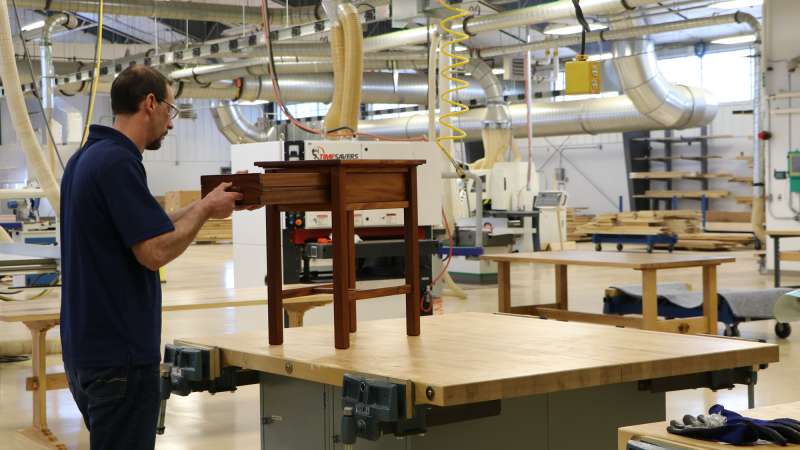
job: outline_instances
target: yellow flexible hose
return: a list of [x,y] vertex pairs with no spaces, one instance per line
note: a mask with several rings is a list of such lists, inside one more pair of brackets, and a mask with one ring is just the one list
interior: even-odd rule
[[451,124],[448,119],[464,114],[469,111],[469,107],[465,104],[455,101],[450,98],[453,93],[471,86],[468,81],[458,78],[454,73],[455,69],[463,68],[469,62],[469,58],[453,52],[455,46],[469,39],[468,34],[448,28],[448,23],[468,17],[470,13],[466,10],[449,5],[445,0],[437,0],[438,4],[450,11],[457,13],[441,20],[438,25],[440,31],[454,37],[449,40],[441,40],[439,47],[440,53],[449,58],[451,63],[442,69],[441,76],[455,85],[441,93],[440,100],[455,108],[458,108],[439,116],[439,124],[451,130],[453,134],[448,136],[439,134],[436,139],[436,144],[453,165],[457,173],[463,177],[464,173],[463,169],[443,143],[445,141],[462,141],[466,138],[467,134],[464,130]]
[[342,3],[338,8],[343,30],[346,61],[344,69],[344,83],[347,90],[347,98],[343,98],[343,105],[341,113],[343,125],[351,129],[351,135],[357,132],[360,115],[361,98],[363,75],[363,33],[359,14],[356,8],[350,3]]
[[333,66],[334,89],[331,104],[325,119],[325,128],[326,132],[339,129],[342,125],[342,106],[344,86],[344,75],[343,70],[345,63],[345,58],[344,39],[342,27],[339,23],[331,28],[329,35],[331,54]]
[[91,90],[89,102],[89,106],[84,129],[81,145],[85,145],[88,138],[90,125],[92,121],[97,90],[99,79],[102,51],[103,18],[104,10],[104,0],[99,0],[98,24],[97,37],[97,48],[95,57],[96,61],[94,71],[94,76],[92,80]]

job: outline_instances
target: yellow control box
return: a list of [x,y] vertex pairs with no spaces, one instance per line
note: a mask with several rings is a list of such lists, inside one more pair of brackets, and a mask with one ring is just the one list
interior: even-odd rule
[[565,65],[566,95],[587,94],[597,94],[601,92],[602,76],[601,63],[598,61],[587,61],[585,55],[578,55],[575,61],[567,62]]

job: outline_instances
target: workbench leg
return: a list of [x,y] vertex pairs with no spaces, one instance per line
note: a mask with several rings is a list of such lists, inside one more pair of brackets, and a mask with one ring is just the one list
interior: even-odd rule
[[657,330],[658,315],[657,282],[656,270],[642,270],[642,313],[643,319],[642,321],[643,329],[652,330]]
[[276,206],[267,206],[266,214],[267,270],[268,306],[268,321],[269,345],[281,345],[283,341],[283,316],[282,293],[283,289],[282,268],[282,246],[280,216],[280,209]]
[[703,314],[706,321],[706,333],[717,334],[718,310],[717,280],[716,265],[703,265]]
[[563,310],[568,310],[568,283],[567,270],[568,266],[564,265],[555,265],[556,300],[557,308]]
[[417,176],[415,167],[410,167],[406,178],[408,206],[404,211],[405,245],[406,246],[405,259],[406,285],[409,285],[409,290],[406,294],[406,312],[407,336],[420,336],[420,317],[421,309],[420,286],[419,249],[418,224]]
[[498,311],[502,313],[511,313],[510,278],[510,262],[506,261],[497,261],[498,293]]
[[773,236],[774,265],[773,269],[774,273],[774,287],[776,288],[780,287],[781,281],[780,256],[780,236]]
[[[348,289],[355,289],[356,285],[356,267],[355,244],[354,211],[348,211],[347,214],[348,229],[347,233],[348,239]],[[349,331],[352,333],[357,331],[357,300],[349,300]]]
[[302,327],[304,322],[304,315],[310,308],[309,306],[301,304],[286,304],[285,309],[286,315],[288,319],[288,327]]
[[47,397],[46,348],[46,335],[49,330],[56,325],[58,321],[40,321],[24,322],[31,332],[32,340],[32,353],[33,375],[36,381],[36,388],[33,392],[33,420],[32,427],[18,431],[23,437],[47,448],[60,449],[67,449],[49,429],[47,422],[47,407],[46,403]]
[[341,168],[332,168],[331,173],[331,201],[333,248],[334,322],[335,348],[340,349],[347,349],[350,345],[349,326],[350,312],[350,302],[348,293],[349,279],[349,246],[348,239],[353,240],[352,236],[348,236],[348,216],[346,206],[345,190],[346,174],[345,170]]

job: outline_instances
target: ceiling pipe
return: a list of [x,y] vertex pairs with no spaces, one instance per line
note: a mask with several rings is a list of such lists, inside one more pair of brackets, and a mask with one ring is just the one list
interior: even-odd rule
[[[741,12],[736,13],[702,18],[631,27],[587,33],[586,43],[621,40],[636,38],[648,35],[730,24],[743,24],[752,30],[754,26],[758,28],[758,20],[752,15]],[[485,48],[477,51],[478,56],[482,58],[489,58],[540,50],[580,45],[581,39],[580,34],[579,34],[522,44],[507,46]]]
[[[386,103],[426,105],[427,100],[428,85],[426,75],[417,73],[412,74],[402,73],[398,74],[385,72],[369,72],[364,74],[362,89],[362,103]],[[241,78],[235,81],[226,80],[203,84],[180,82],[172,83],[176,98],[239,100],[253,101],[258,100],[274,101],[271,83],[268,77]],[[279,80],[282,99],[287,102],[329,102],[333,94],[333,77],[331,73],[284,75]],[[484,91],[473,77],[464,77],[471,83],[470,87],[459,92],[460,99],[474,99],[479,102],[484,100]],[[102,81],[98,86],[98,92],[105,93],[110,91],[111,81]],[[506,93],[513,94],[519,92],[510,88]],[[89,90],[85,88],[77,93]]]
[[[451,27],[457,31],[462,31],[470,35],[474,35],[485,32],[551,22],[564,19],[575,19],[575,8],[572,0],[558,0],[553,2],[481,16],[468,17],[461,23],[454,23]],[[419,44],[427,42],[429,29],[434,27],[421,26],[416,28],[389,33],[364,39],[364,52],[372,52],[393,49],[402,45]],[[585,15],[595,15],[599,16],[612,15],[634,10],[637,6],[655,4],[662,0],[582,0],[580,4]]]
[[211,114],[220,132],[233,144],[260,142],[271,140],[275,140],[277,136],[277,131],[275,127],[271,127],[266,130],[250,122],[245,118],[237,105],[230,101],[226,100],[211,103]]
[[[243,8],[239,5],[227,4],[218,4],[188,1],[142,0],[105,0],[104,5],[104,14],[114,15],[152,17],[171,19],[182,19],[202,21],[210,21],[234,24],[242,24],[243,20],[245,24],[260,24],[262,20],[259,7],[247,6]],[[50,11],[65,11],[87,13],[97,13],[99,3],[95,0],[16,0],[16,5],[21,8]],[[289,24],[296,24],[312,22],[323,18],[321,7],[317,6],[289,7],[288,14]],[[287,10],[280,8],[270,9],[270,22],[278,25],[286,23]],[[377,0],[385,4],[387,0]]]
[[[220,80],[250,77],[268,76],[269,74],[266,58],[258,58],[231,63],[200,66],[191,68],[179,69],[169,73],[168,78],[174,81],[183,80],[191,80],[203,84]],[[330,60],[320,61],[284,61],[276,65],[278,74],[333,73],[333,65]],[[387,61],[373,60],[364,62],[364,70],[423,70],[427,68],[427,61],[423,59],[415,61]]]

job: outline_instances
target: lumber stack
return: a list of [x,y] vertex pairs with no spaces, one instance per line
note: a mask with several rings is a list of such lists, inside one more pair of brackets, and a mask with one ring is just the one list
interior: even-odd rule
[[579,211],[588,208],[567,208],[567,240],[570,241],[581,242],[590,241],[591,237],[589,234],[578,232],[577,228],[587,224],[595,217],[593,215],[585,214],[579,214]]
[[232,241],[232,219],[211,219],[204,224],[199,231],[195,239],[195,242],[209,243],[224,242]]
[[640,235],[651,235],[668,234],[675,235],[679,240],[674,248],[690,250],[728,250],[741,248],[753,243],[753,235],[748,233],[709,233],[703,232],[700,212],[693,210],[668,210],[666,211],[645,211],[598,215],[590,222],[577,228],[577,233],[594,234]]

